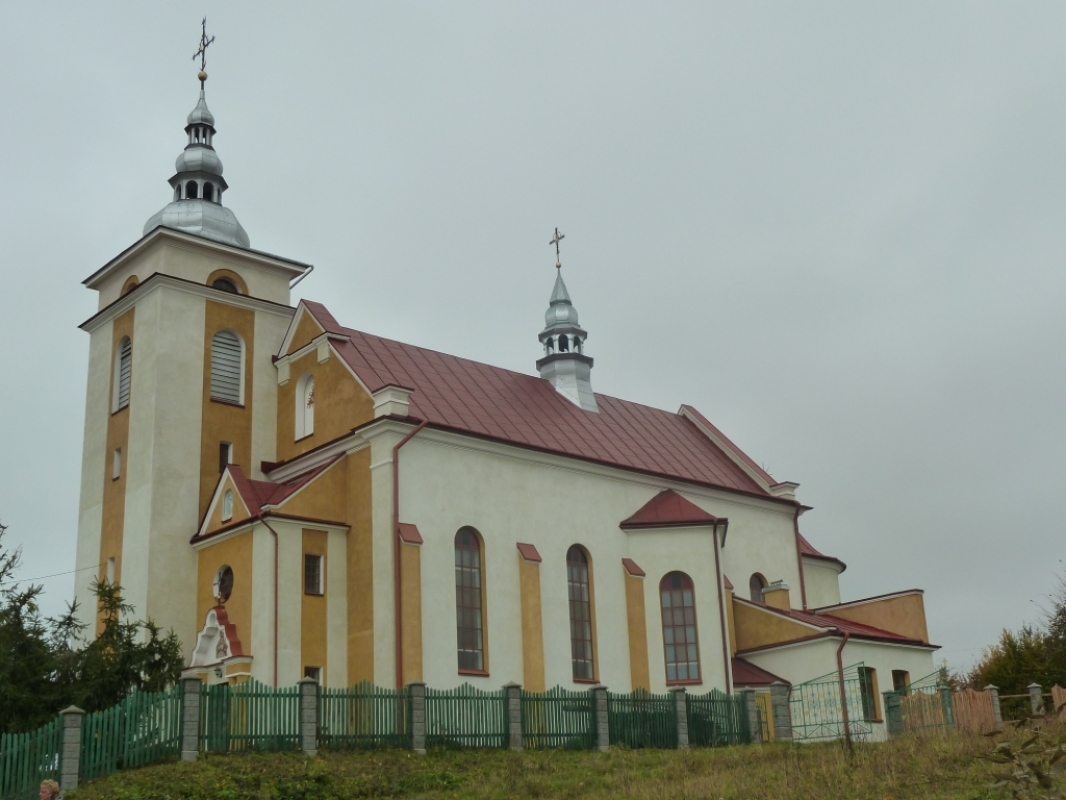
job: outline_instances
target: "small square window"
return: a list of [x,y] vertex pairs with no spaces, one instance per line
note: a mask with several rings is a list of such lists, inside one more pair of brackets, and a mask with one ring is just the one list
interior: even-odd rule
[[323,595],[323,566],[324,556],[317,554],[308,554],[304,554],[304,593],[310,595]]
[[113,451],[112,468],[112,479],[116,480],[121,476],[122,456],[122,448],[117,448]]
[[219,451],[219,473],[224,472],[227,466],[233,463],[233,444],[229,442],[220,442]]
[[313,679],[321,684],[321,675],[322,671],[321,667],[313,666],[304,666],[304,677]]

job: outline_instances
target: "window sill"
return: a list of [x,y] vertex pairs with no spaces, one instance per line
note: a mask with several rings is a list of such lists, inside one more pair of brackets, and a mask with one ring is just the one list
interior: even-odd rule
[[575,677],[571,679],[576,683],[593,684],[598,684],[600,680],[593,678],[581,678]]
[[111,416],[114,416],[122,412],[128,410],[129,404],[127,404],[111,412]]
[[211,403],[215,403],[223,405],[242,409],[245,408],[245,404],[214,397],[210,397],[209,399]]
[[462,675],[482,677],[489,677],[490,673],[484,670],[462,669],[458,669],[458,674]]
[[294,443],[302,442],[303,441],[309,439],[313,437],[314,433],[313,432],[294,439]]
[[695,686],[702,685],[703,683],[702,679],[697,679],[693,680],[666,681],[666,685],[669,687],[675,686],[679,687],[688,686]]
[[305,589],[304,594],[305,596],[320,597],[324,597],[324,592],[305,591]]

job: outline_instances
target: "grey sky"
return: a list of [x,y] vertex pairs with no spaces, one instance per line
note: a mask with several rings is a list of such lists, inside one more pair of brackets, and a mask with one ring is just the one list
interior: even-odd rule
[[[167,183],[198,88],[193,61],[202,12],[217,38],[209,53],[208,94],[230,190],[226,197],[257,248],[317,265],[295,294],[324,302],[344,325],[531,373],[555,270],[548,239],[557,224],[564,233],[563,272],[589,338],[595,390],[672,410],[693,403],[778,479],[799,481],[801,500],[815,507],[800,523],[815,546],[850,563],[841,585],[849,599],[916,586],[925,588],[931,635],[953,666],[967,666],[1002,628],[1035,619],[1061,568],[1064,399],[1066,148],[1066,7],[1059,3],[611,3],[309,4],[7,3],[0,5],[0,121],[5,153],[0,209],[0,326],[0,518],[24,549],[24,578],[83,567],[74,563],[88,336],[75,327],[95,310],[95,296],[79,282],[139,237],[143,223],[170,199]],[[50,612],[73,592],[70,575],[45,581]]]

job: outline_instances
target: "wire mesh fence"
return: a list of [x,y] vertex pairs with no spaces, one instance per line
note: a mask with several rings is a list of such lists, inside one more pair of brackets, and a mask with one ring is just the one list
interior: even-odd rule
[[872,721],[875,717],[876,700],[863,663],[859,662],[843,669],[843,680],[839,672],[833,672],[806,682],[793,686],[790,695],[790,705],[793,741],[815,741],[841,738],[845,736],[845,712],[847,721],[847,730],[853,738],[866,738],[872,731]]

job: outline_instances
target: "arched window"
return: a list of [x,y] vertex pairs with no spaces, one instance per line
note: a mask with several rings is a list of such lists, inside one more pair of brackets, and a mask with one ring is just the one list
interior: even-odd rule
[[198,195],[197,185],[195,181],[188,181],[186,184],[185,191],[186,199],[197,199]]
[[243,399],[243,345],[239,336],[231,330],[220,330],[213,336],[211,350],[210,395],[212,399],[241,405]]
[[116,350],[113,383],[113,398],[112,411],[117,411],[128,406],[130,401],[132,358],[132,345],[129,337],[123,337],[120,341]]
[[750,597],[753,602],[764,603],[764,590],[768,585],[768,581],[759,573],[753,573],[749,581]]
[[583,680],[595,680],[593,652],[593,622],[592,618],[590,580],[588,556],[582,547],[574,545],[567,551],[567,569],[572,665],[572,674],[574,679]]
[[233,510],[234,500],[232,490],[227,490],[224,494],[223,499],[223,503],[221,519],[224,522],[231,520],[233,516]]
[[126,280],[121,291],[121,295],[124,296],[135,289],[139,285],[139,281],[136,275],[132,275]]
[[700,681],[701,677],[698,647],[698,635],[694,601],[694,592],[692,580],[687,574],[680,572],[670,572],[660,582],[661,607],[667,683]]
[[206,182],[203,188],[203,199],[207,201],[213,201],[214,199],[213,184]]
[[217,572],[214,584],[214,596],[218,603],[225,603],[232,594],[234,578],[232,569],[227,565],[223,565]]
[[482,584],[482,558],[480,538],[473,528],[463,527],[456,534],[454,544],[458,669],[462,671],[484,671],[484,632]]
[[568,337],[564,334],[559,337],[559,351],[560,353],[569,351]]
[[295,403],[295,436],[298,440],[314,433],[314,378],[310,373],[306,373],[297,381]]
[[211,287],[234,294],[238,294],[240,293],[236,285],[232,280],[225,278],[218,278],[212,282]]

